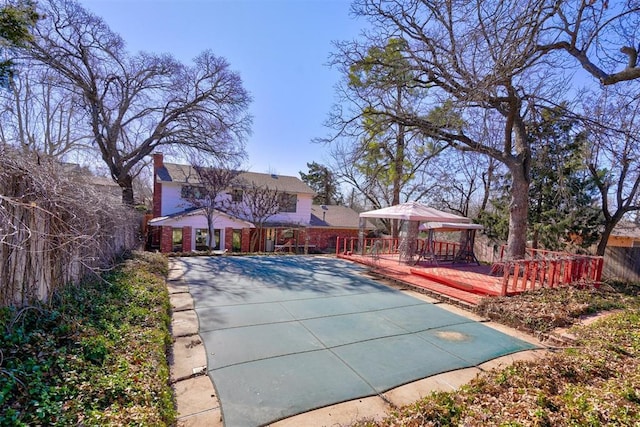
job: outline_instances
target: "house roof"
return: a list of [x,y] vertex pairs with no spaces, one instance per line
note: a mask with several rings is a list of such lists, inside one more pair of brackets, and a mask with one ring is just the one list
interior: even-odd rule
[[614,229],[611,234],[614,236],[631,238],[636,240],[640,240],[640,226],[631,221],[623,220],[618,223]]
[[[190,216],[207,216],[203,208],[192,207],[186,210],[165,216],[153,218],[147,222],[151,226],[157,226],[174,224],[182,218]],[[250,222],[217,210],[215,215],[223,216],[233,221],[247,225],[247,227],[252,228],[256,227]]]
[[103,195],[109,195],[118,198],[122,198],[122,190],[120,186],[110,178],[101,176],[94,175],[87,167],[80,166],[79,164],[62,162],[61,165],[64,172],[67,176],[71,176],[95,187],[104,192]]
[[349,207],[338,205],[312,205],[311,214],[310,226],[321,227],[350,228],[359,228],[359,214]]
[[[254,183],[259,186],[265,186],[270,189],[282,192],[301,194],[316,194],[310,187],[297,177],[272,174],[268,174],[252,172],[240,172],[236,180],[241,183],[246,184],[250,184]],[[185,165],[169,163],[164,163],[164,167],[158,168],[156,171],[158,181],[165,182],[188,183],[196,185],[200,183],[197,172],[189,165]]]

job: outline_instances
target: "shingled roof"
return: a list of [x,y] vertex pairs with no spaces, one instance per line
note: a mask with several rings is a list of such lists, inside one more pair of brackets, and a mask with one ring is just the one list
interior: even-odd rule
[[318,227],[351,228],[359,228],[359,214],[349,207],[338,205],[312,205],[310,225]]
[[636,240],[640,240],[640,227],[635,223],[631,221],[625,220],[621,220],[614,229],[611,234],[614,236],[625,237],[631,238]]
[[[254,184],[258,186],[265,186],[270,189],[282,192],[301,194],[315,194],[313,190],[301,180],[297,177],[280,175],[251,172],[240,172],[236,180],[245,185]],[[156,172],[157,180],[161,182],[167,182],[186,183],[196,185],[200,183],[197,172],[191,166],[171,163],[164,163],[164,167],[159,168]]]

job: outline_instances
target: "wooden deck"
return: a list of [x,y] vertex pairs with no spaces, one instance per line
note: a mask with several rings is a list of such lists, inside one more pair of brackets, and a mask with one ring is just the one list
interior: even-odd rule
[[447,264],[441,263],[437,266],[426,262],[421,262],[416,265],[411,265],[398,261],[398,255],[381,255],[377,257],[348,254],[338,254],[338,257],[370,266],[373,273],[427,292],[463,305],[477,305],[481,298],[488,296],[499,295],[502,284],[502,278],[489,275],[491,266],[471,264]]
[[[367,238],[359,242],[357,238],[337,239],[337,256],[371,266],[374,273],[393,279],[424,290],[469,304],[477,304],[482,297],[515,295],[524,292],[542,288],[553,288],[561,286],[596,286],[600,283],[603,263],[603,257],[565,253],[536,249],[528,249],[523,259],[507,260],[502,252],[499,261],[490,266],[479,265],[474,262],[461,262],[460,259],[475,261],[475,256],[457,256],[467,252],[461,251],[460,244],[453,242],[433,242],[428,246],[421,240],[416,241],[413,253],[402,247],[403,243],[397,239],[385,238]],[[408,263],[400,261],[400,254],[414,253],[409,257],[415,261]],[[363,245],[365,255],[359,255],[358,244]],[[419,262],[415,263],[417,253]]]

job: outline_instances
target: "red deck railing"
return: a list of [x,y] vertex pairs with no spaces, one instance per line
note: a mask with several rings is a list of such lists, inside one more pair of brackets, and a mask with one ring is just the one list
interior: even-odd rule
[[[524,259],[514,260],[506,259],[504,247],[500,250],[500,260],[492,265],[491,274],[494,280],[501,276],[500,295],[510,295],[541,288],[552,288],[561,286],[595,284],[601,281],[603,265],[603,257],[573,254],[546,250],[527,248]],[[358,238],[337,238],[337,254],[358,255],[372,255],[399,254],[401,249],[399,239],[385,238],[366,238],[362,240],[363,247],[360,251]],[[435,241],[432,248],[433,254],[437,260],[453,260],[460,246],[458,243],[439,241]],[[418,239],[413,249],[416,254],[420,252],[425,241]]]
[[[349,238],[342,238],[338,237],[336,246],[337,254],[358,254],[369,255],[376,254],[380,255],[399,254],[401,247],[400,239],[396,238],[364,238],[363,243],[362,252],[359,247],[359,239],[351,237]],[[459,243],[443,241],[433,241],[433,251],[436,257],[445,260],[452,260],[460,247]],[[423,249],[425,243],[423,239],[418,239],[413,250],[414,254],[419,254]]]
[[500,252],[500,261],[493,264],[492,273],[502,273],[503,277],[502,288],[502,294],[506,295],[546,287],[551,288],[561,286],[597,283],[601,281],[603,265],[603,257],[568,253],[541,249],[525,248],[525,259],[513,260],[507,260],[504,245]]

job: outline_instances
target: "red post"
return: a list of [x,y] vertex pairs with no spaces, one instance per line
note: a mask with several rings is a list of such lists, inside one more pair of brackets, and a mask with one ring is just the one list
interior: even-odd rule
[[551,271],[550,276],[551,282],[550,286],[554,288],[557,284],[558,265],[558,261],[557,260],[553,260],[552,262],[551,260]]
[[514,264],[513,282],[512,289],[513,291],[517,291],[519,288],[519,283],[518,285],[520,270],[520,265],[519,261],[515,261]]
[[542,288],[546,287],[547,273],[547,269],[549,268],[549,264],[546,260],[542,260],[541,262],[540,260],[540,277],[538,278],[540,281],[540,287]]
[[225,240],[224,249],[228,251],[228,252],[232,252],[233,250],[233,228],[229,227],[225,228]]
[[596,282],[600,282],[601,280],[603,267],[604,263],[603,261],[603,257],[598,257],[597,259],[597,263],[595,280]]
[[505,296],[507,295],[507,291],[510,272],[510,267],[511,269],[510,263],[506,262],[508,263],[504,263],[504,267],[502,284],[501,291],[501,296]]
[[530,282],[531,288],[532,289],[536,289],[537,287],[537,277],[539,260],[533,260],[531,265],[530,274],[531,272],[530,278],[531,284]]

